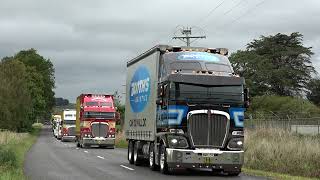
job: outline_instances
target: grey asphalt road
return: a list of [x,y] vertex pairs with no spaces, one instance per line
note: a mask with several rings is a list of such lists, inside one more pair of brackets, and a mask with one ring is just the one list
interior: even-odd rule
[[175,175],[164,175],[157,171],[151,171],[148,167],[142,166],[134,166],[128,163],[126,157],[127,149],[100,149],[96,148],[80,149],[76,147],[75,143],[69,142],[61,142],[55,139],[52,135],[52,133],[48,126],[42,131],[38,139],[26,156],[26,160],[24,166],[25,173],[29,179],[34,180],[91,180],[122,180],[126,179],[135,180],[147,180],[151,179],[156,180],[164,179],[169,180],[173,179],[177,180],[198,179],[196,180],[209,179],[240,179],[253,180],[264,179],[266,178],[247,176],[242,174],[237,177],[213,176],[208,172],[194,171],[196,172],[179,172]]

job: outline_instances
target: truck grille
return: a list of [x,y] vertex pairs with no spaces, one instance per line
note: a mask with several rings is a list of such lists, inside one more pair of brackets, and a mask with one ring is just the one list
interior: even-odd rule
[[108,124],[99,122],[95,123],[92,123],[91,125],[92,133],[93,137],[107,137],[108,129],[109,129]]
[[196,147],[203,146],[201,147],[210,146],[219,147],[223,147],[225,138],[229,128],[229,122],[226,116],[218,114],[211,114],[210,117],[206,114],[194,114],[189,117],[189,129],[193,142]]
[[75,136],[76,135],[75,132],[75,127],[69,127],[68,130],[68,135],[71,136]]

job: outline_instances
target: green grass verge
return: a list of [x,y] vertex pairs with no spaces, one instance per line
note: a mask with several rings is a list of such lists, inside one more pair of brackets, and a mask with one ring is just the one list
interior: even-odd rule
[[242,168],[242,172],[247,175],[258,176],[268,177],[269,178],[279,180],[319,180],[320,178],[319,179],[315,178],[311,178],[298,176],[292,176],[290,175],[277,173],[264,171],[259,170],[255,170],[246,168]]
[[117,148],[127,148],[128,146],[125,136],[123,132],[120,132],[116,134],[116,140],[115,144]]
[[308,136],[302,136],[280,129],[260,128],[262,129],[249,130],[248,128],[245,132],[245,157],[244,168],[253,169],[284,174],[289,174],[292,176],[297,176],[315,178],[320,177],[320,150],[320,142],[318,137]]
[[[41,129],[37,128],[32,131],[32,132],[22,139],[18,141],[11,141],[7,144],[3,144],[0,146],[4,149],[6,149],[5,153],[8,154],[8,152],[13,154],[10,161],[14,163],[6,163],[8,164],[2,163],[0,165],[0,180],[22,180],[26,179],[26,178],[23,171],[24,167],[24,161],[25,155],[31,147],[35,142],[40,131],[40,130]],[[9,160],[7,159],[6,159],[2,161],[7,161]]]

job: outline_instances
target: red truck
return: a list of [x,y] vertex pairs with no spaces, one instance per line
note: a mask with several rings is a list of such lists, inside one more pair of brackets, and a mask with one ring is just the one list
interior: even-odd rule
[[102,94],[82,94],[77,98],[76,107],[76,136],[77,146],[82,148],[87,147],[94,145],[105,148],[114,148],[115,144],[116,128],[116,122],[120,117],[118,113],[114,103],[114,99],[112,95]]

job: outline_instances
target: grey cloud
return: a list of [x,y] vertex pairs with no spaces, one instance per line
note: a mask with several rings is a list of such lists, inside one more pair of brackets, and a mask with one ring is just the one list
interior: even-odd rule
[[[299,3],[291,0],[273,1],[266,1],[255,9],[250,10],[262,0],[226,0],[224,4],[207,17],[207,14],[220,2],[209,0],[198,1],[194,0],[165,0],[161,1],[143,0],[136,1],[124,0],[111,1],[101,0],[90,1],[84,0],[73,1],[57,0],[53,1],[45,0],[27,0],[23,1],[13,0],[3,0],[0,7],[0,57],[12,55],[22,49],[33,48],[37,49],[40,54],[52,60],[56,70],[56,95],[64,97],[74,102],[76,96],[82,92],[112,92],[116,90],[124,91],[122,86],[125,82],[126,62],[146,50],[159,43],[165,44],[184,45],[178,41],[172,41],[171,37],[177,25],[199,26],[204,28],[208,38],[195,42],[193,46],[222,47],[228,47],[232,53],[239,49],[244,49],[247,43],[263,35],[270,35],[280,32],[284,33],[301,32],[304,36],[304,45],[313,47],[315,54],[312,58],[313,64],[320,73],[320,25],[318,21],[320,17],[319,0],[310,0]],[[230,9],[240,1],[242,1],[238,6],[228,13]],[[249,14],[241,15],[249,10]],[[242,17],[234,22],[240,16]]]

